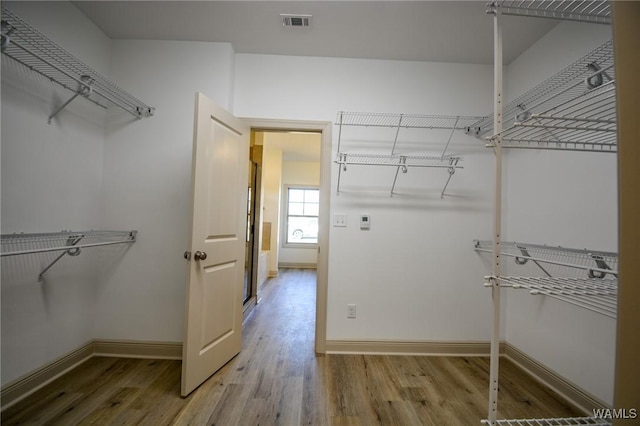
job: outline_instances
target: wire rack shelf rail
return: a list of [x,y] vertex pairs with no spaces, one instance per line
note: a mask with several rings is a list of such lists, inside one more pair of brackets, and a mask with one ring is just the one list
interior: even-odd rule
[[[608,252],[512,242],[501,242],[501,256],[513,258],[516,265],[524,265],[531,262],[543,276],[485,276],[485,286],[492,287],[495,283],[502,287],[528,290],[531,295],[543,295],[575,305],[612,318],[616,318],[617,310],[617,271],[618,257],[616,253]],[[479,252],[493,253],[493,242],[474,240],[474,249]]]
[[110,105],[114,105],[126,111],[138,119],[154,115],[154,109],[119,87],[115,84],[41,33],[6,7],[2,7],[2,36],[1,47],[2,53],[28,68],[74,93],[74,95],[49,116],[49,122],[76,97],[80,96],[105,109]]
[[346,112],[342,111],[337,114],[336,125],[347,126],[389,127],[433,129],[449,129],[464,130],[476,122],[481,117],[469,116],[437,115],[403,114],[391,113]]
[[[617,255],[609,257],[599,253],[543,248],[502,242],[503,220],[503,148],[525,148],[604,152],[616,152],[615,77],[613,44],[608,41],[536,86],[509,102],[505,102],[504,95],[503,28],[502,19],[505,14],[611,24],[610,3],[603,1],[574,0],[558,1],[548,0],[498,1],[489,2],[487,13],[492,14],[494,33],[494,95],[493,112],[472,125],[469,131],[488,141],[487,146],[492,148],[496,159],[493,226],[493,241],[489,249],[476,244],[475,250],[491,252],[491,275],[485,277],[485,286],[491,288],[492,308],[489,384],[488,419],[482,423],[493,425],[559,425],[608,424],[608,422],[590,418],[498,420],[498,402],[501,324],[501,287],[527,288],[533,294],[544,294],[612,317],[616,317],[617,273]],[[525,271],[533,269],[535,277],[512,277],[504,271],[506,255],[513,257],[517,265],[529,264]]]
[[[586,249],[582,249],[518,242],[501,241],[500,246],[500,255],[515,258],[516,263],[523,266],[528,260],[588,271],[591,271],[591,276],[595,273],[617,275],[617,272],[611,267],[616,268],[618,263],[618,254],[613,252]],[[493,242],[485,240],[473,240],[474,249],[479,252],[493,253]]]
[[606,419],[602,419],[593,417],[575,417],[573,418],[563,418],[531,419],[492,420],[482,420],[481,423],[492,426],[582,426],[586,425],[599,426],[611,426],[611,422]]
[[524,148],[580,150],[616,152],[616,135],[615,88],[612,41],[608,41],[564,69],[505,105],[503,113],[504,132],[492,134],[494,115],[488,115],[469,127],[479,136],[490,134],[488,140],[493,140],[500,133],[505,148]]
[[[400,171],[407,173],[409,168],[417,167],[424,168],[445,168],[448,172],[448,176],[441,194],[442,199],[455,171],[463,168],[460,164],[461,156],[445,155],[455,131],[464,131],[468,133],[470,125],[477,122],[481,117],[473,116],[432,115],[384,113],[352,112],[338,111],[335,124],[339,127],[337,155],[334,161],[338,166],[337,193],[340,193],[342,173],[347,171],[349,165],[366,166],[378,166],[397,167],[390,193],[394,194]],[[343,129],[350,126],[395,129],[395,136],[390,144],[389,151],[384,153],[372,152],[363,153],[347,152],[342,152]],[[415,154],[399,154],[397,151],[400,129],[420,129],[449,131],[443,150],[439,155]]]
[[584,22],[607,24],[611,24],[611,9],[609,1],[595,0],[575,0],[571,1],[541,0],[521,0],[517,1],[502,1],[496,2],[504,15],[511,15],[533,17],[546,18]]
[[38,277],[38,281],[42,281],[45,273],[65,255],[77,256],[81,253],[81,249],[93,247],[122,244],[133,244],[137,239],[137,230],[123,231],[95,231],[65,231],[50,233],[24,233],[4,234],[0,236],[1,248],[0,257],[27,255],[49,252],[62,252],[42,270]]
[[[562,277],[488,277],[489,281],[494,278],[501,287],[510,287],[514,289],[527,289],[531,295],[544,295],[600,314],[612,318],[617,318],[617,279],[602,279]],[[487,282],[486,286],[491,286],[491,282]]]

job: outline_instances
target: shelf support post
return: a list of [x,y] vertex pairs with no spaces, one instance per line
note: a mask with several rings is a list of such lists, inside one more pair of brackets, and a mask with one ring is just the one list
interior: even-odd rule
[[[501,251],[501,220],[502,198],[502,153],[503,99],[503,62],[501,12],[498,5],[495,1],[490,4],[490,11],[493,15],[494,27],[494,132],[497,136],[494,140],[494,152],[496,161],[495,176],[494,233],[492,276],[496,278],[501,276],[501,265],[500,261]],[[499,365],[499,353],[501,313],[500,287],[497,278],[491,281],[493,307],[490,358],[490,381],[489,385],[490,393],[489,397],[488,418],[491,424],[497,420],[498,387]]]

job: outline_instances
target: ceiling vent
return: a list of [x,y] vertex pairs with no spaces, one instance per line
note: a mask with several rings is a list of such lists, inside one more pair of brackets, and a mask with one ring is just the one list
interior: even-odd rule
[[280,14],[282,24],[286,27],[310,27],[312,15],[287,14]]

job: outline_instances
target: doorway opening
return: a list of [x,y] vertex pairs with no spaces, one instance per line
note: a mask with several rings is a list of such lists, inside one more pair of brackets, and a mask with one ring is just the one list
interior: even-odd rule
[[[331,150],[331,122],[252,119],[243,119],[251,128],[251,152],[249,162],[250,184],[247,193],[247,262],[245,272],[245,317],[260,300],[260,289],[267,278],[277,276],[279,268],[313,268],[317,270],[316,301],[315,352],[324,354],[326,343],[326,298],[327,292]],[[287,234],[293,232],[288,225],[293,220],[309,222],[298,241]],[[314,192],[298,191],[291,192],[292,197],[303,196],[301,200],[287,198],[290,188],[315,190],[318,198],[314,199]]]
[[247,261],[245,275],[245,305],[253,294],[259,296],[261,288],[268,278],[276,278],[281,268],[316,269],[318,254],[318,222],[320,214],[320,161],[322,134],[317,131],[276,131],[252,130],[249,165],[249,187],[247,193]]

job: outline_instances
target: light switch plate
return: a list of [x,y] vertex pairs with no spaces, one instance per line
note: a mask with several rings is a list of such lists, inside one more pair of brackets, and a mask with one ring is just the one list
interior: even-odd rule
[[346,227],[347,225],[347,215],[344,213],[334,213],[333,215],[333,219],[332,223],[334,227]]

